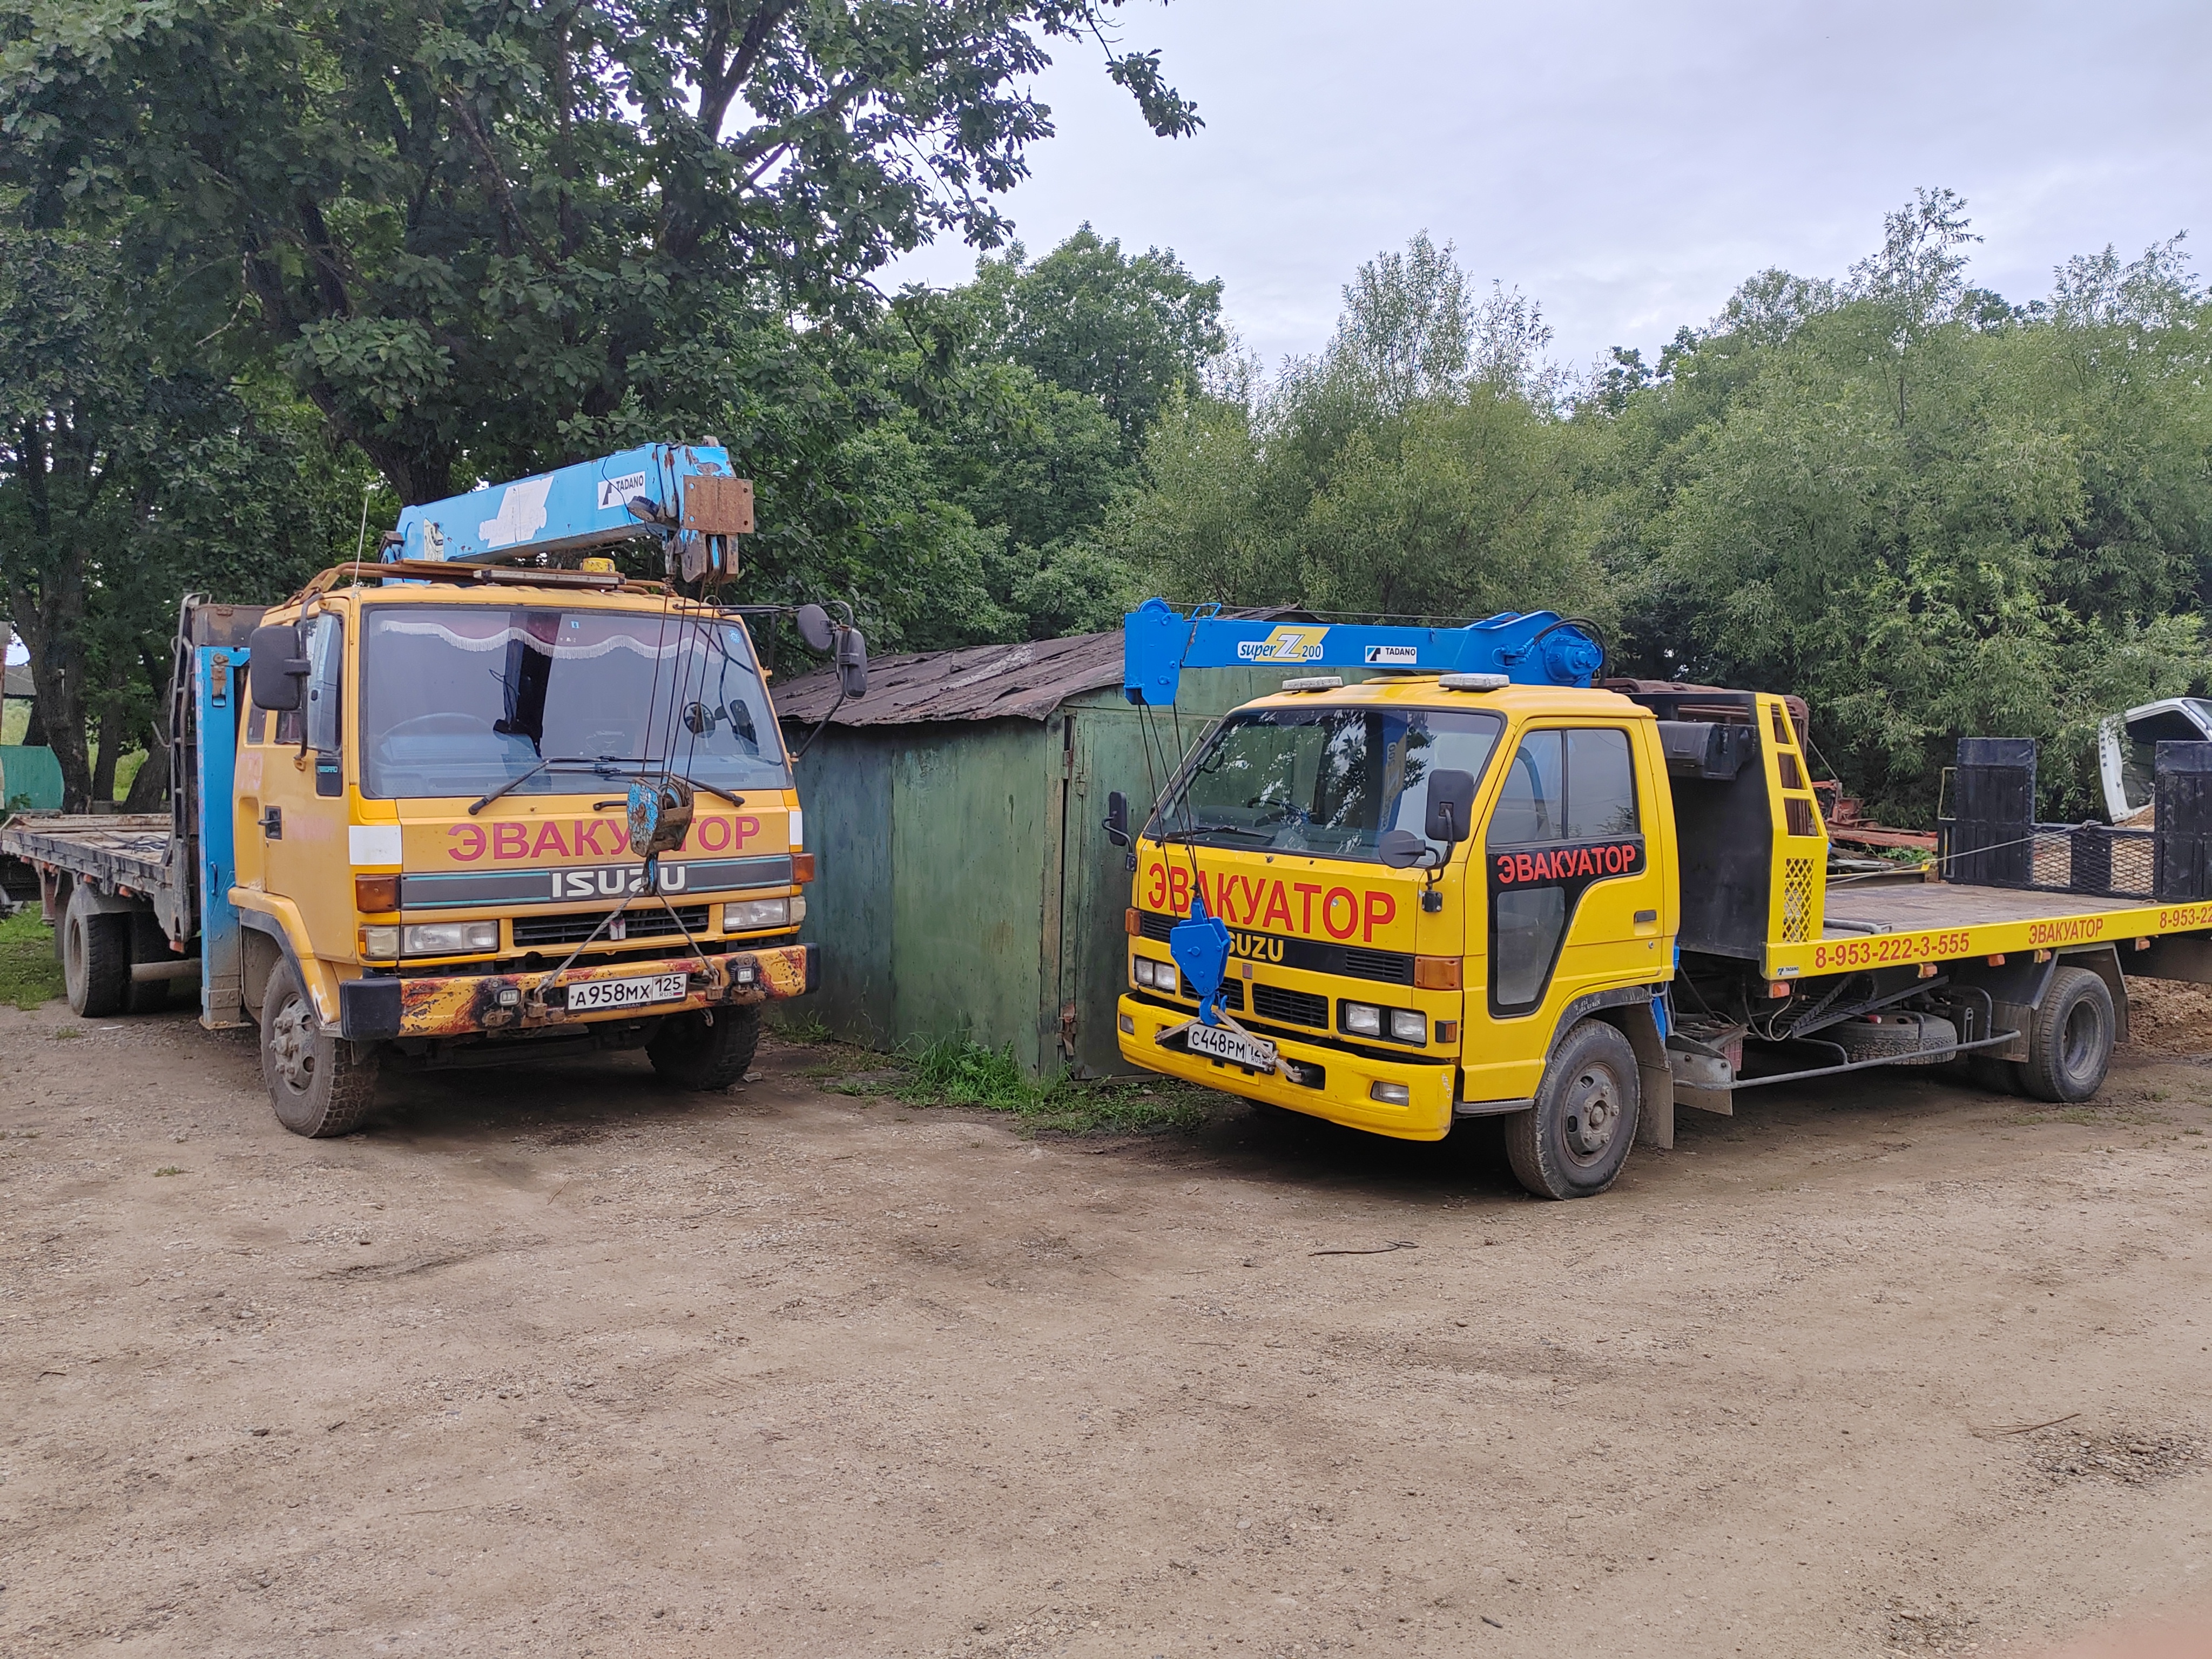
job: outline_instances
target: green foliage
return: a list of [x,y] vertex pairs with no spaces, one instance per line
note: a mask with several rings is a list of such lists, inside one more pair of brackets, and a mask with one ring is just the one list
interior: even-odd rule
[[1407,252],[1365,264],[1345,291],[1346,312],[1328,349],[1267,385],[1247,365],[1208,394],[1172,399],[1145,451],[1147,488],[1116,505],[1109,540],[1152,588],[1183,598],[1249,605],[1300,604],[1327,611],[1444,617],[1548,605],[1606,618],[1613,611],[1592,556],[1589,506],[1577,491],[1578,434],[1553,414],[1561,380],[1538,356],[1550,335],[1534,304],[1499,288],[1479,301],[1449,249],[1419,236]]
[[[856,0],[835,5],[663,0],[521,6],[462,0],[16,0],[0,18],[0,179],[27,191],[36,224],[94,215],[205,313],[233,312],[320,410],[335,441],[359,445],[408,501],[585,454],[560,440],[628,409],[674,414],[695,402],[696,388],[669,377],[739,308],[852,319],[874,311],[868,276],[897,253],[946,232],[993,247],[1008,228],[991,201],[1021,179],[1029,146],[1050,135],[1049,112],[1029,90],[1054,40],[1099,39],[1121,0]],[[1147,53],[1124,53],[1108,65],[1161,135],[1187,135],[1200,124]]]
[[1765,273],[1741,289],[1711,328],[1673,355],[1668,376],[1627,394],[1594,452],[1592,485],[1603,501],[1601,553],[1636,623],[1628,660],[1640,672],[1796,691],[1811,700],[1816,742],[1852,787],[1892,822],[1929,822],[1938,774],[1965,733],[2042,739],[2045,814],[2091,815],[2096,721],[2129,705],[2184,690],[2203,676],[2201,609],[2212,562],[2212,406],[2203,380],[2211,313],[2171,243],[2124,267],[2112,253],[2069,264],[2051,299],[2016,311],[1966,285],[1964,208],[1947,192],[1925,193],[1889,221],[1883,249],[1835,286]]
[[0,192],[0,590],[32,655],[32,676],[62,768],[70,810],[114,794],[118,762],[127,748],[158,738],[178,598],[188,586],[212,587],[240,600],[275,600],[322,562],[337,520],[359,511],[362,465],[333,465],[286,393],[222,377],[156,313],[137,305],[113,246],[90,234],[24,226],[18,202]]
[[1161,1079],[1083,1083],[1066,1077],[1042,1083],[1028,1077],[1014,1061],[1011,1048],[988,1050],[961,1032],[909,1044],[899,1053],[896,1072],[844,1085],[848,1092],[887,1095],[910,1104],[980,1109],[1014,1115],[1026,1130],[1079,1134],[1142,1133],[1194,1128],[1204,1121],[1212,1097],[1206,1091],[1185,1088]]
[[10,1003],[26,1012],[34,1012],[45,1004],[65,994],[62,971],[54,952],[54,931],[40,920],[35,908],[27,908],[0,921],[0,1002]]
[[1266,382],[1247,364],[1205,392],[1171,398],[1145,447],[1144,483],[1110,508],[1107,544],[1151,589],[1185,599],[1451,617],[1547,607],[1591,617],[1615,633],[1615,672],[1797,692],[1810,699],[1817,744],[1848,786],[1892,822],[1925,823],[1960,735],[2024,735],[2043,740],[2047,816],[2093,813],[2094,727],[2103,715],[2204,682],[2202,616],[2212,575],[2212,308],[2172,241],[2126,264],[2110,251],[2064,265],[2050,297],[2016,307],[1966,281],[1972,230],[1954,194],[1926,191],[1887,222],[1882,247],[1836,283],[1767,270],[1748,280],[1705,330],[1681,330],[1653,366],[1626,349],[1579,388],[1541,359],[1549,335],[1534,305],[1498,287],[1485,300],[1427,237],[1360,268],[1329,349]]
[[1123,256],[1118,240],[1100,238],[1087,222],[1057,249],[1033,264],[1018,242],[1001,258],[982,259],[965,297],[977,315],[986,353],[1027,368],[1041,380],[1092,399],[1115,425],[1124,456],[1133,457],[1170,396],[1195,390],[1202,368],[1228,349],[1220,316],[1222,283],[1195,281],[1170,250]]

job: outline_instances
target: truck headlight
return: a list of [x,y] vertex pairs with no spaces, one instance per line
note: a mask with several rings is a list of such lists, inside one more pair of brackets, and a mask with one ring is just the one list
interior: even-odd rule
[[360,955],[365,958],[386,959],[396,957],[400,952],[400,927],[397,926],[369,926],[359,929]]
[[1340,1004],[1341,1028],[1347,1033],[1379,1037],[1382,1030],[1382,1011],[1376,1006],[1346,1001]]
[[1424,1043],[1426,1036],[1426,1021],[1425,1014],[1418,1011],[1395,1009],[1390,1012],[1390,1035],[1394,1040],[1415,1044]]
[[756,931],[792,926],[803,916],[803,901],[778,897],[738,901],[727,903],[723,908],[723,928],[726,933]]
[[497,950],[501,927],[496,921],[408,925],[400,930],[402,954],[412,956],[447,955]]
[[1133,976],[1136,984],[1143,988],[1156,988],[1156,965],[1153,959],[1139,955],[1133,957]]

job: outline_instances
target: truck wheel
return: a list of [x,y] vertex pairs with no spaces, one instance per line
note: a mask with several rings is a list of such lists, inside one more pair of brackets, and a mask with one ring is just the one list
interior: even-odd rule
[[1612,1184],[1625,1163],[1635,1135],[1640,1104],[1640,1082],[1635,1053],[1620,1030],[1601,1021],[1588,1018],[1572,1028],[1553,1054],[1532,1109],[1504,1119],[1504,1146],[1516,1176],[1532,1194],[1563,1200],[1595,1195]]
[[2021,1069],[2026,1090],[2032,1097],[2049,1102],[2077,1103],[2091,1099],[2105,1079],[2113,1046],[2116,1022],[2111,992],[2101,976],[2086,969],[2060,967],[2055,971],[2045,998],[2033,1014],[2029,1030],[2029,1056]]
[[262,1004],[261,1041],[262,1070],[276,1116],[286,1129],[310,1139],[339,1136],[355,1130],[372,1107],[380,1056],[375,1045],[343,1040],[323,1030],[291,963],[280,958],[270,975]]
[[123,1012],[130,989],[130,915],[118,913],[104,913],[94,907],[85,887],[75,886],[63,920],[61,951],[67,1000],[73,1012],[83,1018],[106,1018]]
[[647,1053],[656,1073],[665,1082],[690,1091],[722,1091],[743,1079],[754,1057],[762,1024],[757,1005],[695,1011],[669,1017],[647,1044]]
[[[178,959],[168,949],[167,936],[151,911],[133,911],[128,917],[131,963],[161,963]],[[128,1013],[141,1014],[159,1012],[167,1005],[171,983],[165,980],[145,981],[129,980],[126,988],[126,1006]]]

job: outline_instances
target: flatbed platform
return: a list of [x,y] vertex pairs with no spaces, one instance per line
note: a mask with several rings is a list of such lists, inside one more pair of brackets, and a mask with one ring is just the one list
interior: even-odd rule
[[1801,943],[1769,945],[1765,968],[1771,977],[1787,978],[1865,968],[2001,955],[2021,951],[2065,949],[2212,931],[2212,901],[2148,905],[2094,896],[1954,884],[1869,884],[1856,889],[1844,882],[1827,890],[1821,938]]
[[172,834],[171,820],[165,814],[20,817],[0,825],[0,854],[97,878],[103,889],[118,888],[149,896],[161,883]]

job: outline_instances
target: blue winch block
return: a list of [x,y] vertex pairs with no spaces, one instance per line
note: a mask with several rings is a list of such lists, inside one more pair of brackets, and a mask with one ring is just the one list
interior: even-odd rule
[[1518,684],[1587,688],[1603,664],[1602,648],[1580,625],[1553,612],[1504,613],[1458,628],[1275,622],[1224,617],[1211,605],[1185,616],[1155,597],[1125,617],[1124,694],[1133,705],[1163,706],[1175,702],[1182,670],[1188,668],[1279,666],[1297,672],[1347,666],[1411,672],[1495,672]]
[[1224,979],[1232,942],[1225,921],[1207,914],[1202,889],[1194,889],[1191,916],[1170,928],[1168,940],[1170,955],[1183,976],[1190,981],[1200,997],[1200,1018],[1210,1027],[1222,1024],[1217,1003]]

